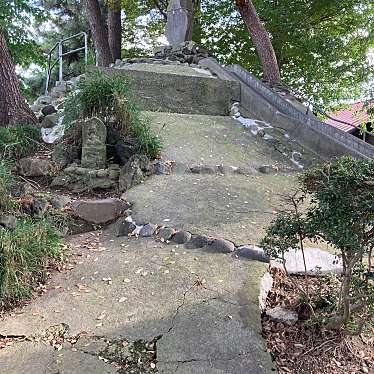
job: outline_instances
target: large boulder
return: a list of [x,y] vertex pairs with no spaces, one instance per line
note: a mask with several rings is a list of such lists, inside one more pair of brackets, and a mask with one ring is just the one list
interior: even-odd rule
[[24,158],[19,160],[18,165],[18,173],[23,176],[32,177],[50,176],[54,174],[55,170],[55,166],[54,166],[53,162],[47,159],[42,159],[30,157]]
[[121,216],[125,210],[129,207],[127,203],[119,199],[113,198],[108,198],[106,199],[98,200],[76,201],[71,204],[72,209],[76,216],[88,222],[96,224],[104,224],[114,220]]
[[[305,273],[304,261],[305,261],[307,274],[315,276],[322,276],[328,274],[341,274],[343,271],[342,261],[337,256],[319,248],[305,247],[303,254],[301,250],[291,249],[284,253],[284,258],[288,274],[297,274],[301,275]],[[270,261],[271,267],[279,267],[283,268],[282,259],[275,259]]]
[[129,161],[123,166],[120,172],[119,179],[119,188],[121,192],[125,191],[134,186],[141,183],[145,180],[146,176],[150,175],[151,171],[150,161],[146,156],[142,155],[136,155],[131,157]]

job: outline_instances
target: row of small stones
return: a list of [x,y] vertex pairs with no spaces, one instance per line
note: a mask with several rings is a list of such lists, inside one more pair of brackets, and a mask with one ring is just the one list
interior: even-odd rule
[[204,165],[193,166],[193,167],[189,168],[189,171],[194,174],[232,174],[247,175],[251,175],[259,172],[263,174],[269,174],[279,172],[291,172],[295,169],[284,167],[279,167],[275,165],[262,165],[256,168],[252,167],[240,167],[221,165],[214,166]]
[[[258,172],[265,174],[270,174],[274,172],[282,171],[278,167],[271,165],[263,165],[257,168],[259,169],[250,168],[220,165],[215,166],[199,165],[191,167],[190,168],[186,167],[186,171],[190,172],[194,174],[208,174],[213,175],[217,174],[222,175],[229,174],[248,175],[252,175]],[[64,169],[64,173],[67,174],[78,175],[82,176],[86,175],[92,177],[105,178],[109,178],[114,180],[118,179],[120,172],[120,166],[116,164],[112,164],[108,169],[99,169],[99,170],[74,166],[70,166]],[[162,174],[166,174],[163,171]],[[289,170],[283,170],[286,171],[291,171]]]
[[188,249],[200,249],[204,248],[212,252],[225,253],[230,253],[249,259],[268,263],[269,260],[261,248],[254,246],[237,246],[232,242],[228,240],[220,238],[215,238],[204,235],[196,235],[184,230],[177,230],[171,227],[159,226],[155,224],[149,223],[138,227],[130,216],[125,218],[121,218],[117,223],[117,237],[124,236],[156,237],[162,242],[167,244],[171,242],[180,245],[184,245]]
[[189,66],[193,68],[197,68],[206,70],[210,70],[207,67],[198,65],[198,64],[183,62],[176,60],[171,60],[167,58],[166,59],[156,58],[130,58],[132,59],[119,60],[119,59],[115,61],[115,63],[110,65],[110,67],[114,67],[115,68],[123,66],[126,66],[139,63],[143,63],[161,65],[182,65]]

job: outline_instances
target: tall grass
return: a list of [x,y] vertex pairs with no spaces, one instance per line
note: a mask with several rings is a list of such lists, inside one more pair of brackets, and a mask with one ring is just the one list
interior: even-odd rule
[[15,202],[11,198],[9,191],[11,186],[13,182],[13,177],[11,173],[11,165],[5,161],[0,159],[0,213],[6,211],[10,210],[11,208],[15,206]]
[[12,127],[0,127],[0,159],[15,160],[25,157],[29,155],[37,150],[41,139],[39,130],[35,126],[29,125],[24,125],[20,124]]
[[0,226],[0,308],[7,308],[22,299],[30,296],[33,289],[45,276],[46,270],[46,266],[51,258],[58,258],[60,254],[59,240],[55,228],[45,221],[34,221],[30,218],[26,218],[23,216],[18,203],[10,194],[9,190],[14,181],[11,172],[11,165],[0,159],[0,215],[13,213],[18,218],[15,229],[11,230],[4,228]]
[[[161,143],[159,138],[152,132],[149,121],[142,116],[136,105],[131,97],[129,80],[123,75],[109,75],[98,72],[88,73],[85,79],[78,83],[78,90],[71,94],[65,103],[64,118],[64,123],[66,127],[76,126],[75,121],[79,119],[83,119],[95,116],[99,118],[107,125],[114,119],[114,127],[122,138],[132,137],[137,139],[139,145],[137,151],[139,153],[145,154],[153,158],[161,151]],[[70,133],[76,135],[76,131],[72,128]]]
[[0,229],[0,306],[7,307],[10,305],[30,296],[35,286],[46,277],[46,268],[51,258],[56,259],[60,259],[60,252],[59,239],[53,227],[45,221],[33,222],[29,219],[23,219],[18,221],[15,230],[11,230]]

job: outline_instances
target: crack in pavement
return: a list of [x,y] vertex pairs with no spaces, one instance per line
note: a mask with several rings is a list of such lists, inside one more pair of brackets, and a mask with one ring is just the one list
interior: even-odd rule
[[179,304],[174,315],[173,316],[171,323],[171,325],[167,331],[167,333],[170,333],[171,331],[175,326],[175,320],[177,317],[179,313],[179,310],[184,306],[186,299],[187,295],[192,289],[196,287],[197,280],[194,284],[183,293],[183,299],[181,304]]
[[159,361],[159,363],[168,364],[177,364],[177,366],[176,370],[178,370],[179,366],[183,364],[195,362],[209,362],[213,367],[212,362],[215,361],[221,361],[225,362],[235,360],[243,356],[249,355],[253,352],[242,352],[231,356],[222,358],[222,356],[202,359],[204,358],[194,358],[182,360],[161,361]]

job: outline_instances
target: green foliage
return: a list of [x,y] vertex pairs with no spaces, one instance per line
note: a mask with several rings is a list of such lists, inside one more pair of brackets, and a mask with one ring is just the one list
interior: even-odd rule
[[[316,242],[323,241],[333,246],[342,260],[344,272],[340,280],[341,284],[338,296],[339,301],[332,315],[326,321],[329,327],[338,328],[358,320],[357,329],[362,328],[362,323],[372,316],[374,307],[373,281],[371,265],[372,250],[374,246],[374,160],[357,160],[347,156],[312,168],[300,176],[301,190],[301,197],[296,200],[292,199],[294,209],[289,213],[282,213],[272,222],[261,244],[269,256],[283,258],[285,252],[292,248],[300,248],[303,252],[303,239],[309,239]],[[299,205],[305,201],[310,202],[307,209],[299,214]]]
[[27,0],[0,0],[0,27],[3,31],[7,40],[8,47],[11,53],[14,63],[27,67],[31,63],[42,63],[44,60],[42,52],[37,44],[30,28],[25,26],[41,21],[44,18],[42,10],[35,5],[35,1]]
[[45,276],[46,266],[51,258],[55,259],[59,258],[60,254],[59,239],[55,230],[50,224],[45,221],[34,221],[29,218],[22,218],[18,202],[12,198],[9,191],[11,187],[15,182],[11,173],[11,165],[0,159],[0,214],[12,212],[20,217],[14,230],[5,229],[0,226],[0,308],[9,306],[30,295],[33,289]]
[[[73,93],[68,99],[67,106],[65,111],[68,116],[65,123],[67,123],[78,118],[86,118],[95,116],[103,120],[103,122],[107,123],[114,114],[114,105],[115,95],[118,94],[122,95],[126,97],[129,95],[129,87],[127,79],[123,77],[106,75],[99,72],[95,72],[90,74],[83,80],[79,83],[77,92]],[[73,118],[69,119],[69,112],[73,112]]]
[[3,211],[8,211],[14,204],[11,199],[9,192],[9,190],[13,182],[13,178],[11,172],[11,167],[8,163],[3,160],[0,159],[0,213]]
[[0,127],[0,159],[15,160],[19,159],[23,157],[27,156],[36,151],[39,145],[40,137],[40,133],[38,129],[34,126],[30,125],[19,125],[12,127]]
[[[362,84],[373,78],[373,72],[368,63],[368,51],[374,46],[374,3],[370,0],[335,0],[327,1],[315,0],[311,1],[299,0],[274,1],[257,0],[253,2],[261,19],[270,35],[277,57],[283,81],[292,87],[300,90],[319,104],[330,105],[340,99],[357,98],[361,96]],[[241,18],[236,10],[234,1],[203,0],[202,4],[203,10],[201,18],[204,45],[217,56],[222,63],[229,64],[239,63],[257,76],[262,77],[262,70],[253,45]]]
[[110,75],[94,72],[87,75],[85,79],[78,83],[78,90],[70,95],[65,103],[65,111],[64,124],[69,127],[77,120],[95,116],[100,118],[107,126],[114,117],[114,125],[116,129],[123,138],[131,137],[136,138],[139,142],[139,147],[137,152],[145,154],[151,157],[155,157],[159,153],[161,146],[159,138],[152,133],[149,121],[142,116],[131,98],[129,81],[122,75]]
[[60,249],[59,240],[53,227],[44,221],[34,222],[28,219],[22,219],[17,221],[17,226],[13,231],[0,229],[0,306],[7,307],[10,305],[30,296],[34,287],[46,277],[46,268],[51,258],[56,259],[60,258]]

